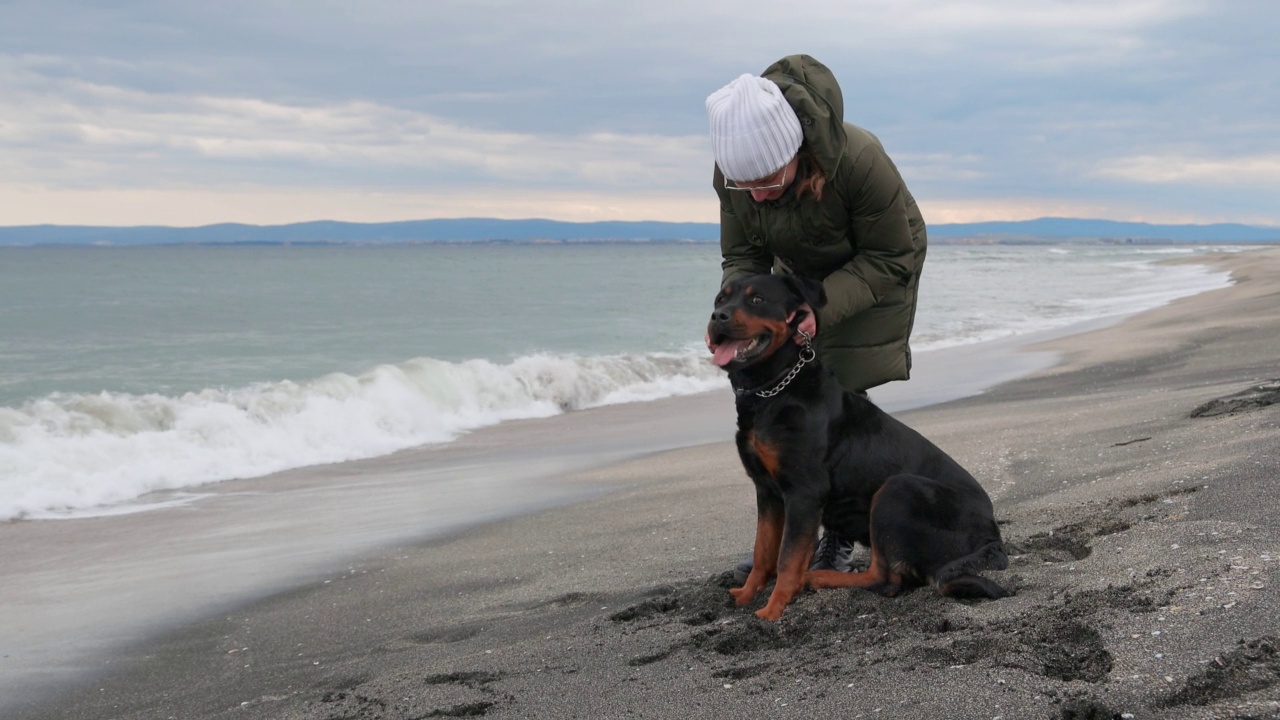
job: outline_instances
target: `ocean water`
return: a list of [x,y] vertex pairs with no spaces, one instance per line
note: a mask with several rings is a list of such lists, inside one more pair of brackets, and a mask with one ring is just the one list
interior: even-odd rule
[[[449,442],[469,430],[517,418],[538,418],[600,405],[635,402],[724,388],[728,381],[709,363],[701,339],[719,277],[718,248],[712,244],[542,245],[468,245],[236,247],[203,246],[0,248],[0,519],[74,517],[130,511],[130,501],[152,491],[181,489],[304,466],[373,457],[420,445]],[[928,254],[913,342],[916,352],[1015,336],[1145,309],[1228,284],[1228,275],[1197,264],[1161,264],[1159,260],[1225,248],[1062,246],[934,246]]]

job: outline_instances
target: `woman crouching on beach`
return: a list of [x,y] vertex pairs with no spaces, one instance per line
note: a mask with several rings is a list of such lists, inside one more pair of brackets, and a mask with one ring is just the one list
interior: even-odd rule
[[[815,314],[811,310],[800,329],[812,337],[819,359],[848,390],[860,393],[887,382],[908,379],[911,366],[909,339],[914,320],[918,284],[926,252],[926,225],[915,201],[879,140],[868,131],[844,121],[843,93],[829,68],[807,55],[791,55],[771,64],[760,77],[744,73],[706,99],[715,159],[713,182],[721,207],[722,284],[740,277],[773,271],[822,281],[829,302]],[[816,550],[812,569],[853,570],[853,543],[827,532]],[[751,570],[750,556],[733,571],[740,583]]]

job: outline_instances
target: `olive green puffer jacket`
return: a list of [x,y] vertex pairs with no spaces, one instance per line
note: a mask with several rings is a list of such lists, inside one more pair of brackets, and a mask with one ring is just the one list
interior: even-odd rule
[[817,350],[822,361],[849,390],[861,390],[908,377],[912,361],[908,341],[914,319],[919,278],[926,254],[926,226],[913,198],[878,139],[868,131],[843,121],[843,96],[831,70],[806,54],[785,57],[767,68],[762,76],[778,84],[801,121],[805,142],[827,179],[821,200],[796,197],[794,183],[779,200],[757,203],[747,193],[726,190],[718,166],[712,178],[721,203],[721,242],[723,282],[756,273],[780,272],[822,280],[829,303],[818,312]]

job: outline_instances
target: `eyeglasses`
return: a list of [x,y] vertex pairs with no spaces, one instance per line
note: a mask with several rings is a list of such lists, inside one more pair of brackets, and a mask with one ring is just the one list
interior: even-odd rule
[[741,183],[724,178],[724,189],[738,191],[769,191],[779,189],[786,187],[788,180],[787,176],[790,162],[782,168],[782,177],[779,183],[760,185],[752,183]]

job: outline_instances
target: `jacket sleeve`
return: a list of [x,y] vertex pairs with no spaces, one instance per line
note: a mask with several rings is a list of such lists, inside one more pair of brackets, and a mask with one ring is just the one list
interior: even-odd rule
[[756,274],[769,274],[773,265],[773,255],[760,246],[750,243],[743,225],[733,209],[729,191],[725,187],[722,173],[717,166],[713,175],[713,184],[720,202],[720,241],[722,260],[722,285],[733,279]]
[[846,185],[837,189],[844,197],[850,216],[851,235],[857,251],[853,258],[823,279],[828,302],[818,313],[819,327],[829,326],[874,306],[896,285],[906,285],[916,270],[915,249],[909,224],[904,185],[898,172],[882,149],[874,145],[868,147],[854,160],[848,177],[839,179]]

